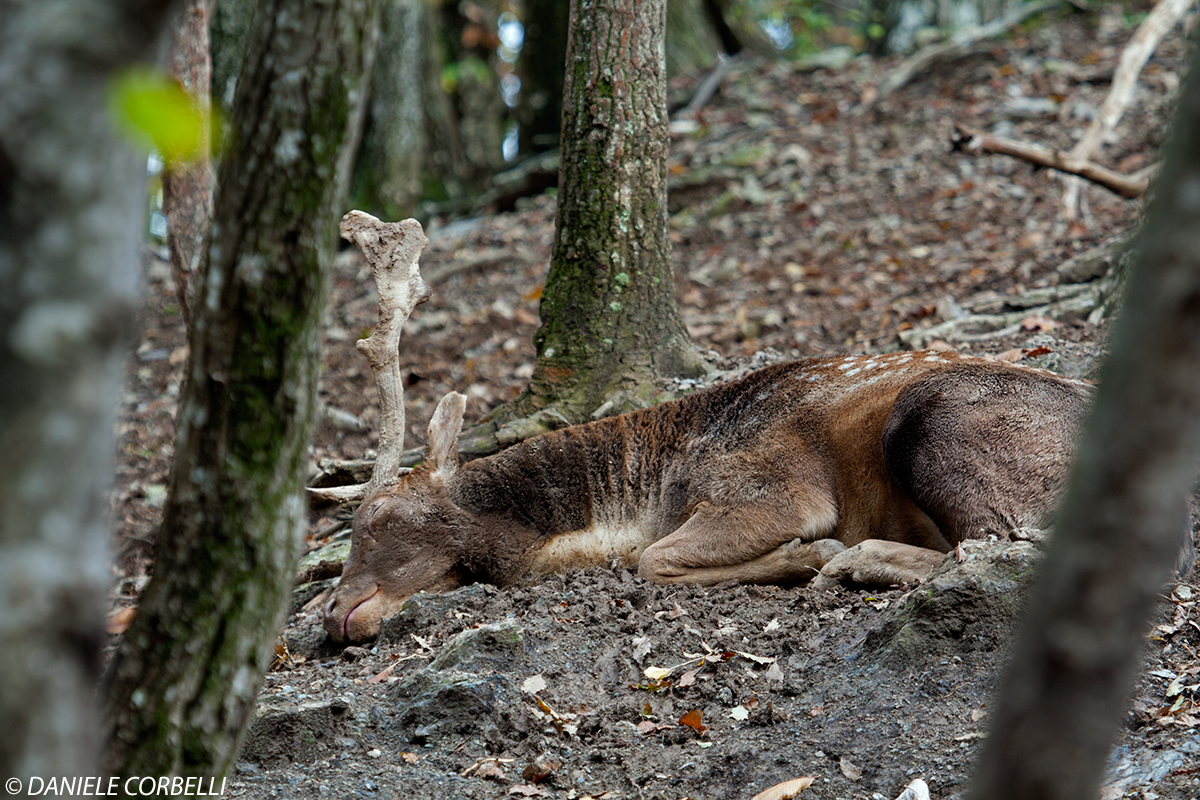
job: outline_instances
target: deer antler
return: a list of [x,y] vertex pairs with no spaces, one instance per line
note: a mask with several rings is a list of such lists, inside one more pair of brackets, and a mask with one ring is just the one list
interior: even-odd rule
[[386,223],[369,214],[355,210],[344,215],[340,225],[340,236],[357,244],[369,263],[379,291],[378,324],[372,334],[356,343],[358,350],[367,358],[378,388],[380,407],[380,433],[375,464],[371,477],[365,484],[326,488],[309,488],[312,497],[340,502],[362,500],[380,488],[397,482],[400,474],[405,426],[402,377],[399,362],[398,348],[401,329],[415,307],[429,298],[432,292],[419,273],[418,260],[429,242],[417,220],[409,219],[396,223]]

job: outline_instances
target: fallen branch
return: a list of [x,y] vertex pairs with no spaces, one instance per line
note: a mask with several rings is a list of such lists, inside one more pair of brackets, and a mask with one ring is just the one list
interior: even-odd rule
[[1042,0],[1035,2],[1022,4],[1008,14],[982,26],[972,26],[961,29],[949,38],[924,47],[905,60],[888,75],[876,89],[874,95],[864,101],[859,107],[859,113],[870,110],[880,101],[902,87],[933,63],[972,54],[974,43],[998,36],[1031,16],[1054,8],[1062,4],[1063,0]]
[[1130,199],[1140,196],[1148,189],[1150,180],[1157,170],[1157,164],[1151,165],[1131,175],[1126,175],[1058,150],[1041,145],[992,135],[956,124],[956,131],[951,140],[953,150],[973,154],[1002,154],[1022,159],[1031,163],[1081,177],[1102,186],[1123,197]]
[[[1125,46],[1113,76],[1111,88],[1089,127],[1067,156],[1074,161],[1087,162],[1099,151],[1107,137],[1114,129],[1133,99],[1138,77],[1144,66],[1165,36],[1183,16],[1196,0],[1160,0],[1139,26]],[[1067,179],[1062,201],[1065,218],[1075,220],[1079,210],[1079,180],[1073,177]]]
[[412,219],[387,224],[362,211],[351,211],[343,217],[340,227],[342,237],[355,243],[363,253],[371,268],[379,293],[379,322],[372,334],[356,343],[358,350],[367,358],[377,383],[380,410],[379,417],[380,432],[375,465],[369,480],[365,483],[339,487],[309,489],[312,497],[329,501],[344,502],[359,501],[381,488],[396,483],[402,473],[401,464],[405,426],[402,377],[398,359],[399,339],[402,328],[416,306],[429,298],[431,291],[419,274],[418,259],[428,244],[420,223]]

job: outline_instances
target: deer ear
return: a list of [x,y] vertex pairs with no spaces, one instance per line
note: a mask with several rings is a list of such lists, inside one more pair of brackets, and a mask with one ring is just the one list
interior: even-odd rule
[[444,478],[449,478],[457,470],[458,462],[457,440],[462,427],[467,398],[458,392],[449,392],[438,404],[429,423],[424,456],[424,462],[432,471]]

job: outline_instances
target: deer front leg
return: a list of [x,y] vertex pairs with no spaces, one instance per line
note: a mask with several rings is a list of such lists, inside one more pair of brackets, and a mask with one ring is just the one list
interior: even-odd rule
[[814,589],[825,589],[840,584],[850,583],[871,586],[888,586],[900,584],[913,584],[924,581],[945,558],[947,554],[934,550],[901,543],[874,539],[868,539],[833,556],[822,568],[811,584]]
[[672,533],[647,548],[641,555],[638,567],[639,575],[657,584],[688,583],[712,585],[732,580],[744,583],[793,585],[807,582],[816,576],[824,564],[845,548],[840,542],[827,538],[836,529],[837,513],[831,498],[809,497],[784,509],[752,505],[722,509],[709,502],[701,503],[691,517]]

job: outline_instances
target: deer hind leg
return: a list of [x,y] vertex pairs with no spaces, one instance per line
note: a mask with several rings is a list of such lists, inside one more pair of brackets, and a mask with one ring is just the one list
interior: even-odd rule
[[1074,446],[1087,403],[1083,389],[1036,372],[962,370],[932,376],[910,386],[897,399],[883,435],[884,457],[892,477],[933,521],[950,545],[992,534],[1007,538],[1015,528],[1047,528],[1065,487]]
[[824,537],[832,535],[837,525],[837,512],[832,497],[802,493],[774,503],[745,504],[729,508],[706,501],[699,504],[694,512],[680,527],[645,550],[639,559],[639,575],[659,584],[682,583],[713,585],[731,580],[743,583],[792,585],[806,583],[817,575],[822,566],[845,547],[838,541]]

